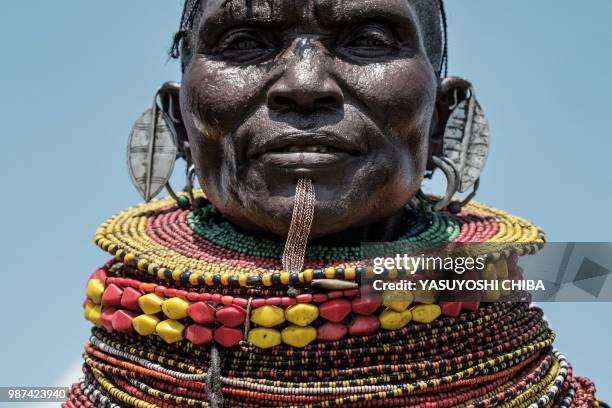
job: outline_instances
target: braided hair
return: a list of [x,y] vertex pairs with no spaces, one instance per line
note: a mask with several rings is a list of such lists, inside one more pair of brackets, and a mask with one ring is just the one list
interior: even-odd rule
[[[447,18],[443,0],[408,0],[415,8],[421,27],[428,56],[438,75],[446,77],[448,69],[448,43]],[[170,57],[181,60],[183,70],[193,54],[192,47],[195,42],[194,27],[197,27],[199,21],[201,0],[185,0],[179,30],[174,36],[173,42],[169,52]]]

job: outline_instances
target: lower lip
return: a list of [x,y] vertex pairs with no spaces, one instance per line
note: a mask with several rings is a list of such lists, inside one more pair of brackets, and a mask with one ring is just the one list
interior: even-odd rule
[[288,169],[315,169],[335,167],[345,163],[356,156],[343,152],[320,153],[312,152],[291,152],[278,153],[266,153],[260,156],[260,160],[267,166],[278,167]]

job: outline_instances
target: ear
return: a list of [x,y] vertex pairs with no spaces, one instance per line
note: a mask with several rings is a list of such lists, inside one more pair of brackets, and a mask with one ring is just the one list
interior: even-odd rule
[[176,130],[177,140],[177,145],[180,157],[187,161],[188,165],[193,164],[189,143],[180,108],[180,83],[176,82],[167,82],[162,85],[159,91],[158,95],[162,109],[168,116],[171,119]]
[[435,109],[432,119],[431,128],[429,156],[427,167],[427,171],[433,171],[436,166],[432,161],[432,156],[443,157],[444,135],[448,120],[452,112],[459,103],[468,97],[471,86],[470,82],[464,79],[457,77],[448,77],[440,80],[439,84]]

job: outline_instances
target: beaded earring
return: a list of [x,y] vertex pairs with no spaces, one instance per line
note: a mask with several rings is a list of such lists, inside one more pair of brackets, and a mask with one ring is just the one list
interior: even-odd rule
[[[430,208],[435,211],[447,210],[453,213],[457,213],[472,200],[478,190],[481,173],[486,163],[490,142],[490,134],[488,121],[481,106],[476,99],[474,89],[470,82],[457,77],[443,78],[441,85],[441,93],[452,95],[452,101],[448,109],[449,114],[442,140],[440,151],[433,154],[431,160],[434,170],[426,176],[430,178],[435,169],[440,169],[444,174],[447,180],[447,188],[444,197],[436,200],[419,190],[417,198],[429,204]],[[473,191],[461,201],[454,201],[453,197],[458,192],[462,193],[467,192],[471,187]]]
[[180,140],[186,138],[181,133],[182,121],[180,117],[180,109],[175,102],[180,90],[180,84],[173,82],[166,82],[157,91],[154,97],[152,105],[139,117],[133,126],[129,137],[127,149],[127,161],[129,173],[133,184],[143,199],[148,202],[158,195],[165,186],[170,196],[174,198],[180,208],[185,209],[196,204],[193,192],[193,187],[195,179],[195,167],[188,162],[186,177],[187,181],[184,190],[187,194],[175,193],[169,182],[176,161],[181,158],[186,159]]

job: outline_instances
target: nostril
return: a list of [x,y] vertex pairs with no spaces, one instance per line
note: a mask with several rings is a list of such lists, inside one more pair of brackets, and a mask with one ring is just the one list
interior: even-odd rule
[[324,96],[326,97],[321,97],[316,99],[314,104],[316,108],[336,108],[341,104],[338,98],[337,98],[333,96]]
[[277,95],[272,98],[272,102],[275,107],[278,108],[291,109],[295,109],[297,106],[297,102],[292,98],[284,96],[281,96]]

